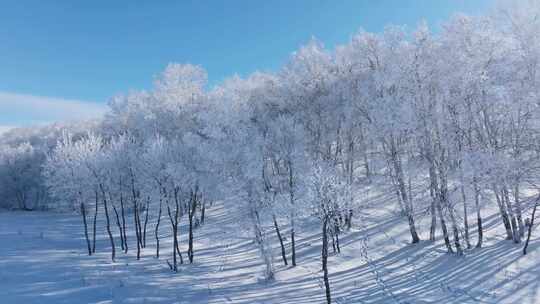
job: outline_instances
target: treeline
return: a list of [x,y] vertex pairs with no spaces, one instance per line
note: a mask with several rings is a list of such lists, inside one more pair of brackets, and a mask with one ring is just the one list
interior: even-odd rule
[[[54,147],[40,151],[42,167],[10,180],[14,184],[31,182],[34,177],[48,194],[50,207],[61,203],[81,212],[87,237],[88,253],[94,252],[88,219],[100,212],[105,215],[114,260],[117,237],[127,253],[126,229],[135,229],[137,250],[144,248],[148,217],[155,219],[155,245],[159,257],[159,225],[166,219],[173,232],[172,269],[177,270],[176,259],[183,260],[176,237],[180,221],[184,216],[189,225],[187,258],[193,262],[193,225],[202,221],[208,203],[234,196],[236,200],[226,207],[248,215],[242,225],[252,231],[269,279],[273,278],[272,234],[276,233],[283,265],[297,265],[295,241],[298,221],[308,219],[320,222],[322,245],[321,260],[328,302],[331,301],[327,264],[329,248],[340,252],[339,236],[349,230],[362,206],[354,190],[375,181],[393,190],[398,212],[408,224],[411,243],[420,243],[422,233],[418,232],[417,218],[427,210],[431,225],[426,237],[432,242],[441,233],[448,253],[463,254],[468,248],[483,246],[482,207],[488,204],[496,205],[508,239],[520,244],[532,226],[526,218],[529,192],[537,189],[539,156],[540,48],[540,6],[533,1],[486,17],[455,16],[435,35],[422,23],[411,33],[400,27],[389,27],[379,34],[360,31],[347,43],[329,52],[315,39],[294,53],[287,64],[275,73],[254,73],[246,78],[232,77],[212,89],[207,89],[206,72],[198,66],[170,64],[156,80],[152,90],[132,93],[112,98],[108,115],[86,134],[63,131]],[[22,144],[2,150],[2,178],[10,177],[14,157],[24,164],[32,145]],[[126,225],[128,212],[133,225]]]

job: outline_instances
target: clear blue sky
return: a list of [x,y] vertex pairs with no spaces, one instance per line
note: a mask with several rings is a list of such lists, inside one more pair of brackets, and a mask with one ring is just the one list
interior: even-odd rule
[[[386,24],[415,26],[421,19],[426,19],[433,28],[457,11],[473,14],[485,13],[491,6],[492,0],[337,0],[333,1],[313,0],[263,0],[126,1],[122,0],[94,1],[63,0],[51,1],[0,0],[0,92],[5,92],[98,102],[106,102],[110,96],[133,89],[150,88],[153,78],[170,62],[201,64],[208,71],[210,83],[214,84],[235,73],[245,75],[256,70],[275,70],[287,60],[290,54],[314,35],[329,48],[347,41],[360,27],[370,31],[381,31]],[[0,126],[8,121],[4,112],[0,102]]]

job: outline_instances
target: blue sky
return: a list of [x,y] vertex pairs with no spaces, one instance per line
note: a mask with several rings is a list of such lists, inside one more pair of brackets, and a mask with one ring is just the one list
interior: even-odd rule
[[[90,1],[64,0],[50,1],[0,0],[0,131],[7,126],[41,123],[67,118],[77,119],[100,114],[109,97],[133,89],[151,88],[153,78],[170,62],[201,64],[208,71],[210,83],[215,84],[235,73],[246,75],[256,70],[273,71],[286,62],[291,53],[314,36],[320,40],[329,48],[345,42],[360,28],[376,32],[380,31],[388,24],[408,25],[411,29],[424,18],[434,29],[455,12],[481,14],[488,11],[494,0],[287,0],[258,1],[254,0],[162,1]],[[61,110],[60,102],[67,104],[66,109]],[[80,111],[74,110],[81,104]]]

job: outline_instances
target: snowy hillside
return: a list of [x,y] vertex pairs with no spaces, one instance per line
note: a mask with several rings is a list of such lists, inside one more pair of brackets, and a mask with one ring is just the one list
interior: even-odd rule
[[[115,263],[111,263],[104,231],[97,245],[97,255],[86,256],[79,217],[52,213],[0,212],[0,297],[2,303],[280,303],[325,303],[320,268],[320,233],[313,223],[303,223],[298,229],[298,267],[282,266],[277,246],[273,251],[276,274],[275,281],[267,282],[262,279],[263,267],[252,237],[239,231],[238,224],[243,218],[228,212],[220,202],[209,209],[207,222],[195,232],[195,264],[181,266],[178,273],[170,272],[166,261],[171,258],[168,229],[163,229],[162,257],[158,260],[154,256],[153,240],[143,252],[141,261],[137,262],[133,250],[126,255],[120,253]],[[493,213],[486,217],[486,238],[484,248],[468,250],[463,257],[446,254],[443,242],[432,243],[426,240],[414,245],[409,244],[406,221],[391,213],[393,202],[379,202],[367,209],[353,229],[342,237],[342,252],[329,257],[329,275],[335,303],[540,303],[540,281],[539,274],[540,254],[538,238],[532,241],[528,255],[522,256],[520,247],[504,239],[504,230],[496,231],[501,217]],[[186,237],[185,222],[180,229],[182,242]],[[130,235],[127,242],[134,243],[135,235]]]

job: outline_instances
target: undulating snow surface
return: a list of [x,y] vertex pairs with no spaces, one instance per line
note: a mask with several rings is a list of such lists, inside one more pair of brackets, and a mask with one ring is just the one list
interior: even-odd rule
[[[147,247],[140,262],[136,261],[133,248],[135,236],[129,238],[131,247],[129,254],[119,253],[115,263],[111,263],[103,222],[99,227],[98,254],[90,257],[85,254],[85,244],[79,216],[67,216],[63,214],[32,212],[0,212],[0,303],[281,303],[325,303],[324,290],[321,278],[319,229],[314,223],[304,223],[299,227],[298,266],[294,268],[282,266],[279,250],[275,248],[276,279],[272,283],[261,280],[263,267],[250,234],[239,231],[238,222],[246,220],[235,212],[228,212],[222,203],[216,203],[208,212],[207,224],[196,230],[195,265],[181,265],[179,273],[172,273],[165,262],[171,254],[170,227],[162,223],[162,257],[158,260],[154,257],[155,251],[152,229],[148,231]],[[533,238],[528,256],[521,256],[521,247],[504,240],[502,231],[495,231],[495,226],[501,226],[497,213],[486,214],[487,235],[484,248],[469,250],[463,258],[446,254],[441,239],[434,244],[424,241],[417,245],[408,244],[407,222],[390,212],[390,205],[383,204],[389,197],[381,196],[357,218],[353,230],[342,236],[342,253],[329,258],[330,280],[334,303],[540,303],[540,252],[538,238]],[[183,224],[181,242],[185,245],[186,228]],[[420,222],[421,231],[426,233],[425,222]],[[181,246],[184,256],[188,246]]]

